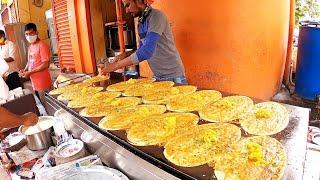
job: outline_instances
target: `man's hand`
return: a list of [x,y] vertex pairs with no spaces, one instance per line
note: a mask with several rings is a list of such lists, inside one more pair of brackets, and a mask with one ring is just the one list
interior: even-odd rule
[[22,76],[22,77],[27,79],[28,78],[29,78],[32,73],[33,72],[27,71],[25,71]]
[[19,76],[22,77],[23,77],[24,73],[25,73],[25,69],[21,69],[19,72]]
[[[108,75],[108,73],[112,72],[118,69],[123,68],[127,66],[133,65],[133,61],[131,57],[132,56],[129,56],[123,59],[118,59],[121,57],[119,56],[118,56],[114,58],[112,63],[107,63],[110,62],[110,59],[107,60],[109,61],[103,64],[105,65],[99,64],[98,65],[99,74],[104,75]],[[130,52],[131,54],[133,53],[131,52]],[[121,55],[124,56],[124,55],[125,54]],[[127,53],[126,55],[128,55]]]
[[8,78],[8,76],[6,72],[2,77],[5,82]]
[[98,64],[97,67],[101,69],[105,68],[104,67],[104,64]]
[[23,125],[26,126],[30,126],[35,125],[38,121],[38,116],[34,113],[27,113],[23,115],[22,114]]
[[115,67],[114,68],[115,64],[109,64],[107,62],[101,70],[100,73],[102,75],[108,75],[108,73],[112,72],[117,69]]
[[99,64],[97,65],[98,71],[98,75],[102,75],[102,69],[105,67],[104,64]]
[[25,71],[25,69],[21,69],[20,71],[19,69],[19,73],[24,73]]

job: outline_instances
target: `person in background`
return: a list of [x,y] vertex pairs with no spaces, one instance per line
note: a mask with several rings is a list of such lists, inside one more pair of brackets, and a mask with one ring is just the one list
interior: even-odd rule
[[5,32],[2,30],[0,30],[0,56],[7,62],[9,66],[9,70],[5,73],[3,77],[10,90],[12,90],[19,87],[22,87],[18,71],[19,71],[17,59],[17,48],[15,44],[7,39],[6,38]]
[[98,65],[102,68],[101,73],[103,75],[124,67],[132,65],[147,60],[156,80],[163,81],[173,81],[180,84],[187,84],[184,68],[180,55],[176,47],[172,31],[168,20],[164,13],[157,9],[152,8],[149,3],[153,1],[141,0],[122,0],[127,13],[130,13],[134,17],[138,17],[138,31],[140,39],[139,47],[137,51],[129,56],[123,55],[117,56],[114,63],[107,63],[104,65]]
[[49,46],[39,39],[36,25],[34,23],[30,23],[25,26],[25,36],[27,40],[30,44],[28,48],[28,59],[26,67],[20,71],[20,76],[27,79],[30,78],[32,85],[33,89],[40,100],[46,110],[46,102],[44,96],[44,91],[49,90],[52,85],[52,80],[49,72],[50,58],[50,51]]
[[29,126],[36,124],[38,121],[38,116],[34,113],[27,113],[23,115],[20,116],[13,113],[2,107],[0,107],[0,115],[1,113],[0,120],[0,128],[8,128],[19,127],[20,125]]

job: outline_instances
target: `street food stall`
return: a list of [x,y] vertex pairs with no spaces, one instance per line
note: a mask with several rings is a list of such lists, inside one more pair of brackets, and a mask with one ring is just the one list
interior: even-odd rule
[[[170,148],[179,151],[177,144],[187,142],[183,138],[178,136],[167,141],[157,141],[157,135],[149,135],[154,138],[151,140],[133,132],[145,132],[156,130],[148,125],[148,121],[142,122],[137,121],[130,127],[123,126],[121,117],[125,116],[130,119],[139,107],[144,112],[150,113],[150,109],[141,108],[141,106],[152,106],[146,99],[148,91],[132,94],[127,88],[140,81],[126,78],[116,74],[112,74],[110,79],[93,78],[65,88],[56,89],[45,95],[49,106],[49,114],[55,115],[64,121],[66,129],[76,138],[83,139],[89,151],[100,156],[103,163],[113,168],[119,169],[131,179],[216,179],[215,165],[217,167],[219,159],[214,159],[215,164],[207,160],[191,165],[182,160],[177,156],[170,156]],[[209,116],[204,115],[206,110],[192,109],[184,111],[197,117],[196,124],[190,129],[184,124],[186,130],[192,132],[209,132],[199,136],[202,143],[216,141],[209,138],[223,138],[225,143],[219,142],[227,146],[220,147],[226,149],[219,155],[215,153],[215,157],[223,157],[232,141],[236,144],[240,144],[246,141],[253,141],[257,137],[264,137],[269,140],[279,142],[277,146],[284,148],[277,153],[283,155],[275,158],[284,163],[283,167],[276,173],[270,176],[285,179],[301,179],[303,176],[309,115],[309,109],[285,104],[277,104],[285,109],[283,118],[287,120],[282,123],[278,121],[283,127],[276,127],[270,123],[268,129],[275,132],[267,133],[253,130],[242,121],[238,121],[237,117],[227,117],[235,121],[211,121]],[[102,95],[94,95],[101,93],[107,94],[111,92],[122,92],[113,97],[109,104],[113,107],[123,103],[120,99],[132,102],[131,96],[140,99],[144,102],[133,103],[123,111],[118,108],[111,110],[126,114],[119,116],[115,115],[113,121],[103,116],[103,111],[113,113],[107,110],[109,106],[102,106],[94,103],[107,99]],[[140,84],[134,87],[136,91],[141,87],[157,87],[159,96],[156,100],[164,100],[163,97],[172,97],[171,101],[178,97],[171,94],[177,95],[183,91],[190,92],[183,95],[183,99],[188,99],[188,94],[200,93],[204,90],[183,90],[182,86],[177,85],[164,87],[162,90],[152,80],[144,85]],[[219,134],[219,130],[213,128],[214,132],[203,129],[191,130],[206,126],[214,126],[221,123],[229,125],[229,129],[235,128],[237,132],[227,132]],[[174,121],[174,127],[179,127],[179,117],[162,118],[159,114],[151,122],[162,122],[158,119],[164,119],[169,129]],[[158,101],[158,106],[165,106],[165,115],[178,111],[171,102]],[[215,102],[206,105],[204,109],[210,109],[212,105],[218,102],[220,98],[225,99],[233,95],[221,92],[222,97],[215,97]],[[260,109],[259,112],[262,118],[270,118],[270,112]],[[210,93],[202,96],[196,95],[195,99],[201,104],[201,98],[212,97]],[[223,102],[218,107],[229,108],[236,105]],[[86,94],[90,100],[79,103],[69,103],[77,99],[86,99]],[[263,101],[253,99],[255,106]],[[190,133],[184,132],[184,136],[194,138]],[[71,90],[71,86],[76,86],[78,90]],[[203,159],[211,159],[210,153]],[[101,114],[94,114],[98,108]],[[246,104],[246,99],[239,104]],[[91,84],[89,86],[81,86],[87,83]],[[147,120],[150,114],[143,117]],[[175,138],[182,138],[178,141],[174,141]],[[78,95],[71,95],[73,91]],[[88,94],[88,90],[94,93]],[[181,119],[187,120],[187,116]],[[263,149],[263,143],[259,143]],[[221,146],[215,143],[215,147]],[[90,104],[93,109],[89,110]],[[204,157],[199,154],[199,158]],[[267,159],[269,155],[264,155]],[[221,164],[219,168],[223,169]]]

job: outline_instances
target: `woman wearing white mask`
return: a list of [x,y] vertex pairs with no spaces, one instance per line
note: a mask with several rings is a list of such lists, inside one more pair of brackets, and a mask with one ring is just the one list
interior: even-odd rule
[[46,105],[44,97],[44,91],[50,89],[52,82],[50,74],[48,69],[50,62],[50,53],[49,46],[42,41],[38,37],[38,33],[36,25],[34,23],[30,23],[25,26],[25,36],[30,45],[28,48],[28,61],[26,67],[22,70],[20,70],[20,75],[24,78],[30,78],[33,88],[36,94],[46,109]]

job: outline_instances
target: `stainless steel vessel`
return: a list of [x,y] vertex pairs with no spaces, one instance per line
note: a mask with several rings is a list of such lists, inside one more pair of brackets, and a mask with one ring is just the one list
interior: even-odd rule
[[[50,127],[46,129],[42,129],[42,131],[37,133],[31,134],[25,134],[25,131],[26,131],[28,127],[21,126],[19,129],[19,133],[20,132],[26,136],[27,143],[27,147],[31,150],[43,150],[48,148],[53,145],[52,141],[51,134],[53,131],[53,126],[51,126]],[[53,122],[54,122],[54,117],[50,116],[41,116],[43,117],[39,117],[39,122],[42,121],[49,120]],[[53,123],[51,124],[53,125]]]

